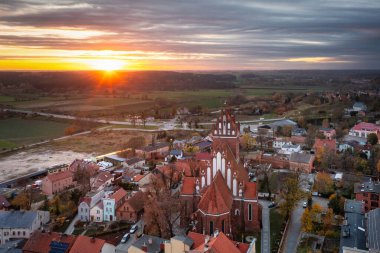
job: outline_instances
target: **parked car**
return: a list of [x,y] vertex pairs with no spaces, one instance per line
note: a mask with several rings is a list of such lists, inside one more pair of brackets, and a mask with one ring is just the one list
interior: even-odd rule
[[303,208],[306,208],[308,205],[307,201],[304,201],[303,204]]
[[134,234],[137,230],[138,228],[138,224],[137,226],[136,224],[132,226],[129,232],[130,234]]
[[122,238],[121,243],[126,243],[130,238],[130,233],[126,233]]
[[268,208],[273,208],[277,206],[277,203],[273,202],[271,202],[268,206]]
[[312,196],[319,196],[318,192],[312,192]]

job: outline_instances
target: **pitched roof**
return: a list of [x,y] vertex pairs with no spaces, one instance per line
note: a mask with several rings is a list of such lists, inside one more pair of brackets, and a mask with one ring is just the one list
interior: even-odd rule
[[352,128],[351,130],[360,131],[380,131],[380,126],[378,125],[372,124],[374,123],[361,122],[359,123]]
[[231,192],[226,183],[220,171],[218,170],[210,186],[208,186],[205,192],[202,196],[198,206],[199,209],[205,213],[210,214],[220,214],[228,212],[231,210],[233,199]]
[[151,152],[165,147],[169,147],[171,145],[168,143],[164,142],[162,143],[157,143],[154,145],[150,145],[137,149],[140,150],[141,150],[145,152]]
[[245,184],[245,188],[244,195],[245,199],[257,199],[257,186],[256,182],[246,182]]
[[291,154],[289,160],[291,162],[302,163],[306,163],[308,164],[312,160],[314,156],[310,154],[304,153],[295,153],[295,152]]
[[99,173],[95,179],[94,183],[93,183],[92,187],[97,188],[98,188],[106,182],[111,179],[112,179],[112,176],[110,172],[106,171],[103,171]]
[[[138,191],[131,197],[126,200],[126,204],[127,203],[137,212],[141,211],[144,207],[144,196],[143,192],[139,191]],[[121,209],[122,209],[123,205],[118,208]]]
[[332,150],[336,150],[336,140],[322,139],[316,139],[313,147],[316,149],[327,148],[325,149]]
[[64,246],[65,246],[69,249],[71,248],[75,241],[75,236],[63,234],[55,232],[48,232],[34,231],[31,236],[24,246],[23,251],[33,252],[46,253],[52,252],[51,251],[51,246],[50,246],[52,242],[57,242],[65,244]]
[[38,216],[38,211],[1,211],[0,214],[0,228],[30,228]]
[[135,241],[132,245],[132,247],[135,247],[141,250],[144,245],[147,249],[147,252],[160,252],[161,250],[161,243],[162,245],[165,241],[165,239],[159,237],[148,235],[142,235],[140,238]]
[[183,182],[182,188],[181,190],[181,194],[186,195],[191,195],[193,194],[195,190],[195,186],[196,178],[194,177],[184,177]]
[[380,239],[379,241],[380,235],[380,207],[369,212],[368,213],[368,228],[367,226],[368,232],[368,248],[373,251],[376,252],[375,250],[380,251]]
[[200,153],[196,153],[195,158],[197,160],[211,160],[212,157],[210,153],[206,152],[202,152]]
[[197,251],[207,252],[220,253],[246,253],[249,246],[248,244],[236,242],[229,239],[223,232],[219,232],[216,236],[210,237],[209,236],[209,241],[207,242],[208,250],[204,251],[205,249],[205,243],[206,235],[199,234],[197,233],[191,232],[187,235],[194,241],[194,250]]
[[110,197],[111,199],[115,199],[115,203],[119,202],[121,199],[127,195],[127,192],[122,188],[119,189],[113,193]]
[[70,171],[74,172],[79,168],[87,170],[90,174],[90,175],[94,175],[99,170],[99,166],[96,163],[92,162],[85,161],[85,160],[76,159],[70,164],[69,169]]
[[143,161],[144,161],[144,159],[136,157],[132,158],[131,158],[126,161],[127,164],[130,165]]
[[97,252],[101,252],[101,251],[103,247],[106,242],[105,240],[97,238],[84,236],[83,235],[79,235],[76,240],[71,249],[68,253],[82,253]]
[[48,174],[47,177],[51,182],[54,182],[69,178],[70,178],[74,175],[73,174],[71,171],[67,170],[65,171],[63,171],[55,173]]

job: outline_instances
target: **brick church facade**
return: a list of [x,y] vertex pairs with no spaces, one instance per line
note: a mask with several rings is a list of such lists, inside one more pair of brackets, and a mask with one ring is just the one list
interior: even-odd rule
[[214,234],[217,230],[224,233],[232,238],[240,236],[243,231],[255,231],[260,230],[261,222],[261,208],[258,202],[257,186],[255,182],[250,182],[248,172],[244,165],[240,160],[239,153],[240,124],[236,122],[234,115],[231,114],[229,110],[223,109],[211,133],[213,141],[211,155],[211,160],[199,161],[199,172],[197,177],[184,177],[180,196],[184,206],[181,217],[181,222],[183,226],[190,226],[193,231],[210,235]]

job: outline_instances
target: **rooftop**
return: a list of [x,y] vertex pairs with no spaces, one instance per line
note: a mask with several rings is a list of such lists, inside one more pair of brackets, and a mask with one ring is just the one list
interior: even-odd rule
[[38,211],[1,211],[0,214],[0,228],[30,228],[35,220],[38,216]]
[[[63,247],[70,248],[73,244],[75,240],[75,236],[63,234],[55,232],[47,232],[35,231],[31,236],[23,248],[24,251],[34,252],[45,253],[49,253],[51,252],[51,243],[54,242],[61,243]],[[57,245],[52,245],[52,246],[56,246]]]
[[289,160],[290,162],[303,163],[310,163],[314,156],[310,154],[304,153],[292,153],[290,156]]
[[71,249],[68,253],[84,253],[97,252],[101,252],[101,251],[103,247],[106,242],[105,240],[97,238],[84,236],[83,235],[79,235],[76,240]]
[[354,186],[354,192],[357,193],[371,192],[376,193],[380,193],[380,182],[377,182],[370,180],[365,182],[359,183],[355,183]]
[[162,245],[165,241],[166,240],[159,237],[147,235],[143,235],[131,245],[139,249],[142,249],[143,246],[147,248],[147,251],[145,252],[160,252],[161,250],[161,243]]
[[70,178],[74,175],[73,174],[71,171],[67,170],[65,171],[63,171],[55,173],[48,174],[47,178],[51,181],[53,182],[58,181],[65,179]]
[[149,145],[141,148],[138,150],[141,150],[145,152],[151,152],[164,147],[168,147],[171,145],[168,143],[164,142],[162,143],[158,143],[154,145]]

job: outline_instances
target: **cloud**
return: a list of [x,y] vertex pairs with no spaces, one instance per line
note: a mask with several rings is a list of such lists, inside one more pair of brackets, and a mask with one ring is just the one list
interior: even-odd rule
[[119,56],[131,51],[151,52],[144,55],[144,60],[148,62],[151,55],[151,63],[158,64],[162,63],[170,66],[191,66],[210,69],[289,68],[374,68],[380,68],[380,10],[380,2],[369,0],[292,0],[230,1],[222,0],[164,1],[160,0],[142,1],[109,0],[75,1],[62,0],[50,1],[38,1],[15,0],[0,2],[0,33],[0,45],[20,47],[33,47],[50,52],[54,58],[54,51],[103,50],[113,50]]

